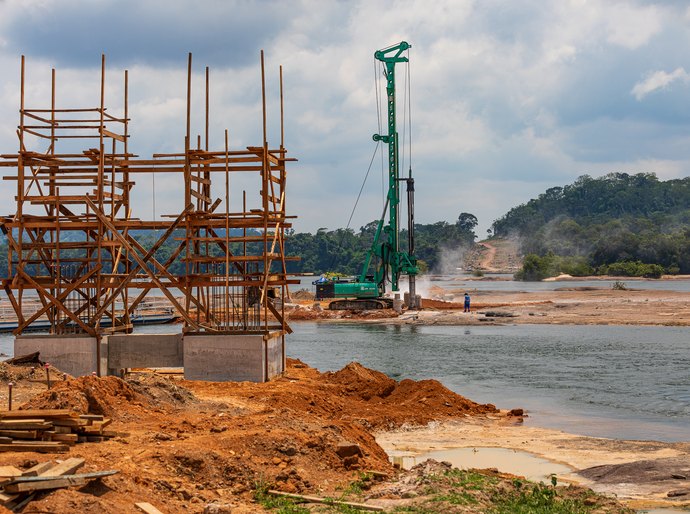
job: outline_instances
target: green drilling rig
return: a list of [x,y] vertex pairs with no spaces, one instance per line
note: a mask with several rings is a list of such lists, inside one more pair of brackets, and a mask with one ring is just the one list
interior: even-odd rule
[[[374,58],[383,63],[386,82],[388,134],[373,134],[373,140],[388,146],[388,190],[382,215],[378,223],[374,239],[358,277],[347,278],[321,279],[315,283],[317,300],[335,298],[329,305],[330,310],[364,310],[388,308],[393,307],[393,300],[386,296],[388,283],[392,292],[399,292],[399,283],[401,275],[406,274],[409,278],[408,308],[418,308],[415,284],[415,278],[418,273],[417,261],[414,255],[414,181],[410,167],[407,177],[401,177],[399,167],[399,138],[396,125],[396,95],[395,64],[408,62],[408,58],[403,55],[411,46],[405,41],[375,52]],[[407,195],[408,251],[401,251],[399,234],[400,186],[401,182],[405,182]],[[376,266],[373,274],[368,274],[373,257],[376,257]],[[385,219],[388,211],[388,223]]]

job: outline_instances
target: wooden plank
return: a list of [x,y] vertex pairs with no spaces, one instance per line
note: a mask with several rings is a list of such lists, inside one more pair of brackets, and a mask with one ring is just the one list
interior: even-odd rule
[[335,500],[313,496],[294,494],[273,490],[269,490],[268,493],[274,495],[293,499],[299,501],[313,503],[318,503],[330,505],[353,507],[361,510],[365,510],[383,512],[385,508],[378,506],[370,505],[362,503],[348,502]]
[[22,476],[23,472],[19,469],[14,466],[4,465],[6,466],[0,466],[0,477],[13,477]]
[[109,439],[105,437],[100,435],[85,435],[79,437],[79,441],[82,442],[90,442],[94,443],[99,442],[103,442]]
[[97,425],[93,425],[95,426],[90,426],[84,427],[78,431],[80,434],[89,435],[101,435],[102,433],[102,428]]
[[12,503],[7,504],[7,508],[15,512],[20,512],[28,503],[34,499],[36,492],[25,495],[14,495],[15,499]]
[[211,203],[211,198],[210,198],[195,191],[194,190],[190,190],[191,195],[200,200],[209,203]]
[[0,421],[0,430],[47,430],[52,428],[52,424],[48,422],[41,420],[9,420],[5,421]]
[[0,437],[4,437],[16,439],[29,439],[34,440],[38,438],[38,430],[8,430],[0,429]]
[[68,418],[77,417],[79,414],[69,409],[34,409],[32,410],[24,410],[0,411],[0,420],[9,419],[32,418],[36,419],[41,418],[43,419],[55,417],[63,417]]
[[100,478],[113,475],[120,472],[117,470],[107,470],[103,471],[99,471],[87,473],[75,474],[67,474],[55,477],[49,476],[40,476],[30,477],[24,476],[15,478],[12,480],[12,484],[25,483],[47,482],[62,478],[71,479],[89,479]]
[[38,475],[41,477],[53,477],[63,475],[70,475],[85,464],[85,459],[81,458],[70,458]]
[[115,133],[105,129],[106,128],[101,128],[101,131],[103,135],[111,138],[121,142],[125,142],[125,136],[118,134]]
[[52,421],[52,424],[57,427],[70,427],[77,428],[89,425],[88,422],[89,421],[81,419],[75,418],[73,419],[56,419]]
[[14,495],[10,495],[3,492],[0,492],[0,505],[6,506],[7,505],[13,501],[19,496],[15,494]]
[[95,421],[101,421],[105,420],[103,415],[89,414],[84,414],[79,416],[80,419],[83,419]]
[[146,514],[163,514],[162,512],[151,504],[147,502],[138,502],[140,503],[135,503],[135,506],[139,509]]
[[0,437],[0,444],[11,444],[13,440],[11,437]]
[[47,480],[43,480],[34,482],[27,482],[8,484],[4,486],[5,491],[11,493],[17,493],[30,492],[40,490],[47,490],[60,488],[64,488],[72,486],[77,486],[86,485],[87,479],[83,478],[71,478],[59,478]]
[[28,477],[32,476],[36,476],[48,470],[57,465],[57,463],[53,461],[48,461],[41,463],[37,464],[34,466],[23,472],[22,476]]
[[56,441],[65,442],[69,444],[76,444],[78,441],[78,435],[71,433],[67,434],[63,433],[58,433],[52,431],[44,432],[47,437],[48,436],[50,441]]
[[65,444],[56,442],[37,442],[25,443],[14,442],[10,444],[0,444],[0,452],[27,452],[50,453],[65,453],[69,450],[69,446]]

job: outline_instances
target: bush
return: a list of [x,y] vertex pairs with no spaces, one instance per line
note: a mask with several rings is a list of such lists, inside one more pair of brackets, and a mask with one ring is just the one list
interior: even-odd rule
[[526,281],[540,281],[552,275],[551,270],[553,258],[552,253],[542,257],[535,254],[529,254],[524,257],[522,269],[517,272],[514,276],[515,280]]
[[664,273],[664,267],[658,264],[646,264],[639,261],[623,261],[601,266],[596,271],[601,275],[626,276],[633,277],[660,278]]

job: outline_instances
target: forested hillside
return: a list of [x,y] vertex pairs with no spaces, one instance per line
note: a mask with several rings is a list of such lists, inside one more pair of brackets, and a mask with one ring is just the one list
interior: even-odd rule
[[492,225],[494,236],[503,237],[516,236],[520,238],[523,253],[528,255],[525,272],[541,276],[562,272],[578,275],[597,273],[609,274],[658,276],[662,273],[690,273],[690,178],[661,181],[653,174],[639,174],[614,173],[598,178],[584,175],[571,185],[549,189],[537,198],[513,208]]

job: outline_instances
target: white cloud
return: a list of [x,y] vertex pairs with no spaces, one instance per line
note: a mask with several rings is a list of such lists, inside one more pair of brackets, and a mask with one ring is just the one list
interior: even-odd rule
[[653,5],[642,7],[622,2],[618,2],[606,8],[606,22],[609,42],[633,50],[647,44],[651,38],[660,32],[662,28],[662,15],[658,7]]
[[[50,97],[50,68],[57,67],[59,105],[70,108],[98,105],[100,53],[108,53],[107,106],[116,113],[122,104],[122,68],[130,68],[131,149],[142,157],[183,148],[187,50],[194,51],[192,134],[203,132],[203,66],[211,64],[211,147],[220,148],[227,127],[232,148],[255,144],[261,136],[259,49],[265,48],[268,87],[269,141],[278,140],[277,66],[284,65],[286,143],[291,156],[300,159],[290,167],[288,202],[299,232],[344,225],[373,152],[372,134],[377,131],[373,62],[374,50],[406,39],[411,45],[413,163],[418,177],[417,218],[422,223],[454,219],[463,211],[475,213],[484,229],[511,208],[550,187],[567,184],[580,175],[624,171],[658,172],[661,178],[687,176],[690,171],[690,145],[683,144],[690,129],[690,115],[672,85],[687,82],[690,58],[683,49],[690,33],[686,8],[680,3],[627,0],[577,0],[550,2],[539,0],[441,0],[431,3],[422,0],[327,2],[247,2],[242,0],[206,2],[157,0],[139,5],[135,0],[89,2],[85,0],[0,0],[0,68],[9,72],[0,77],[0,153],[15,152],[20,53],[27,54],[27,103],[44,106]],[[380,214],[381,183],[371,177],[353,225],[364,224]],[[142,176],[133,195],[144,218],[151,209],[151,180]],[[168,184],[156,182],[158,213],[174,213],[176,199],[164,205]],[[49,31],[44,25],[19,23],[43,12],[55,13]],[[228,39],[226,19],[242,27],[236,38]],[[78,41],[85,22],[80,13],[89,19],[88,45]],[[669,94],[655,96],[655,103],[637,101],[660,89],[669,89]],[[196,20],[212,19],[202,30],[192,29]],[[127,25],[127,40],[110,37]],[[54,35],[76,30],[68,39]],[[155,18],[164,9],[164,20]]]
[[690,76],[688,74],[681,66],[670,73],[663,71],[658,71],[651,73],[642,81],[635,84],[630,93],[639,101],[649,94],[660,89],[666,89],[672,82],[679,80],[686,82],[690,80]]

